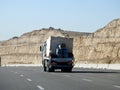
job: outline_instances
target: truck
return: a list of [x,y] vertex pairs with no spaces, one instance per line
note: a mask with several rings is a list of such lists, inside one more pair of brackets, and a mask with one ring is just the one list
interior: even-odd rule
[[62,72],[71,72],[74,66],[74,62],[73,47],[73,38],[59,37],[61,36],[56,37],[54,36],[50,36],[47,40],[40,45],[40,49],[42,57],[42,62],[43,68],[45,72],[54,72],[56,68],[57,69],[61,69]]

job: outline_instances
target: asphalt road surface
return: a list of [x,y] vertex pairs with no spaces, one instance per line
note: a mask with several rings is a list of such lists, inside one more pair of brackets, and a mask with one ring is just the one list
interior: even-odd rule
[[0,90],[120,90],[120,70],[104,70],[86,69],[76,68],[70,73],[61,72],[59,71],[53,72],[47,73],[49,72],[43,72],[42,68],[40,67],[0,67]]

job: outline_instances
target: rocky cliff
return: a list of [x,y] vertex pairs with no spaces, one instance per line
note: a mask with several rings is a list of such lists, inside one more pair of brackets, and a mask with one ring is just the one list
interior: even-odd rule
[[2,64],[37,64],[41,63],[41,54],[39,50],[39,48],[40,44],[46,40],[49,36],[61,36],[70,37],[74,38],[74,48],[73,50],[76,61],[77,64],[77,62],[84,63],[120,63],[120,19],[115,19],[109,23],[104,27],[100,29],[93,33],[84,33],[80,32],[66,31],[59,29],[55,29],[51,27],[49,28],[44,28],[40,30],[36,30],[24,34],[19,37],[13,37],[13,38],[6,41],[4,41],[0,42],[0,55],[2,60]]

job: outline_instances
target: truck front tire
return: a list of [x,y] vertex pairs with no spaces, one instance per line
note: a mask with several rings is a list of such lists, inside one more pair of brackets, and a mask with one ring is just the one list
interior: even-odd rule
[[44,61],[43,65],[44,63],[43,67],[45,72],[46,72],[46,64],[44,59]]
[[53,68],[49,66],[47,66],[46,71],[49,72],[54,72],[54,68]]
[[44,71],[49,72],[54,72],[54,68],[52,68],[47,60],[45,60]]

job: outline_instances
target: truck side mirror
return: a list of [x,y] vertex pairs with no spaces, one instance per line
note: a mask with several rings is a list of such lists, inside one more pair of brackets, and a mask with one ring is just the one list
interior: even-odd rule
[[42,47],[40,45],[40,51],[42,51]]

